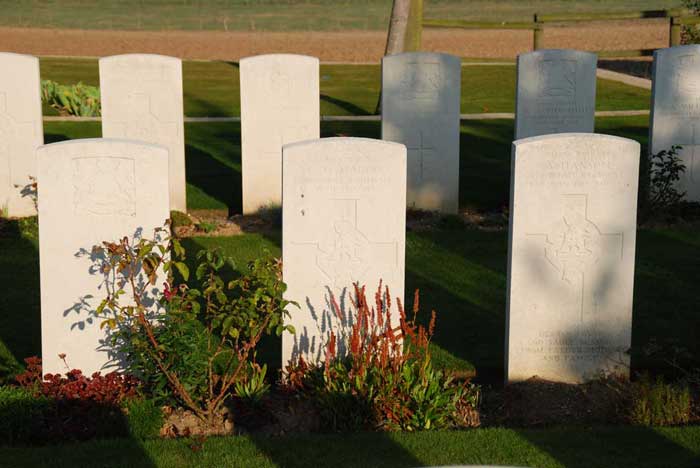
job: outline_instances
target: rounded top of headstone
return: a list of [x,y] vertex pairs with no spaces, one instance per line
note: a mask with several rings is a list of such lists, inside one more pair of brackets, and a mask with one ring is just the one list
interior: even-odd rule
[[240,59],[238,64],[261,62],[271,62],[269,61],[277,62],[284,61],[301,62],[305,61],[315,63],[319,63],[319,59],[316,57],[300,54],[278,53],[273,54],[264,54],[246,57]]
[[174,62],[181,63],[181,59],[177,57],[170,56],[157,54],[152,54],[132,53],[130,54],[124,54],[101,57],[99,60],[100,63],[104,63],[125,61],[136,60],[146,60],[152,62],[160,61],[161,62]]
[[597,61],[597,54],[592,52],[576,50],[577,49],[540,49],[535,51],[524,53],[518,55],[518,60],[523,59],[527,59],[544,58],[548,59],[561,58],[565,58],[588,59]]
[[654,59],[658,56],[667,56],[683,55],[691,53],[692,54],[696,54],[700,53],[700,44],[689,44],[687,45],[683,45],[665,48],[662,48],[654,50]]
[[627,138],[612,135],[592,133],[557,133],[524,138],[513,141],[513,147],[515,148],[547,141],[556,141],[566,145],[591,143],[598,142],[616,142],[620,144],[625,144],[640,147],[640,145],[637,141]]
[[383,57],[381,62],[399,61],[422,60],[436,59],[447,62],[456,62],[461,65],[461,58],[451,54],[436,52],[414,51],[416,52],[405,52],[388,55]]
[[313,139],[290,143],[283,145],[283,148],[288,149],[295,149],[299,147],[309,146],[332,145],[339,145],[346,146],[362,144],[365,145],[372,145],[376,147],[399,148],[403,148],[405,151],[405,145],[398,143],[389,141],[360,137],[329,137],[325,138]]
[[88,149],[91,151],[100,151],[100,148],[107,152],[111,148],[118,146],[132,148],[136,154],[145,150],[150,153],[155,154],[160,154],[167,158],[169,149],[161,145],[135,140],[116,138],[86,138],[84,139],[69,140],[43,145],[37,148],[37,154],[39,155],[52,152],[58,150],[62,153],[68,153],[79,152]]
[[37,57],[30,55],[26,54],[22,54],[10,52],[0,52],[0,61],[5,62],[32,62],[38,64],[39,60]]

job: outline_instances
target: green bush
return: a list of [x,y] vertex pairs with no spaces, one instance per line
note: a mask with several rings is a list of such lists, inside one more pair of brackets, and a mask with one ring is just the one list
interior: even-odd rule
[[129,428],[129,432],[132,437],[140,439],[155,438],[159,436],[161,427],[163,426],[164,419],[162,411],[153,399],[135,399],[126,403],[127,423]]
[[50,80],[42,80],[42,101],[54,108],[62,115],[88,117],[95,117],[101,115],[101,108],[100,91],[97,87],[86,85],[81,82],[74,85],[63,85]]
[[663,211],[670,207],[679,203],[685,195],[685,192],[680,192],[677,188],[677,184],[686,170],[686,166],[678,155],[678,153],[682,148],[682,146],[674,145],[670,149],[660,151],[654,154],[650,154],[649,161],[649,174],[650,180],[649,203],[651,211]]
[[49,406],[49,399],[35,396],[28,390],[18,387],[0,386],[0,442],[25,442],[31,440],[42,425],[42,416]]
[[[285,309],[290,303],[282,298],[287,285],[282,282],[279,262],[271,258],[257,259],[250,263],[247,273],[227,282],[221,275],[232,262],[218,250],[199,251],[193,280],[188,282],[190,274],[185,259],[185,251],[177,239],[171,236],[169,227],[157,231],[153,239],[125,237],[116,242],[105,242],[88,253],[95,260],[94,269],[104,274],[105,298],[97,309],[97,315],[104,318],[101,325],[111,328],[115,349],[123,356],[130,374],[139,376],[158,403],[179,404],[191,411],[207,425],[215,425],[236,385],[249,379],[250,364],[255,362],[256,347],[264,335],[280,335],[286,330],[294,332],[291,326],[283,324]],[[148,306],[155,298],[163,306],[155,310]],[[163,285],[163,289],[153,298],[154,284]],[[168,277],[158,277],[164,271]]]
[[661,426],[687,424],[690,420],[691,408],[691,399],[689,387],[665,383],[660,376],[654,381],[647,375],[643,375],[638,382],[633,383],[632,388],[630,415],[631,424],[647,426]]

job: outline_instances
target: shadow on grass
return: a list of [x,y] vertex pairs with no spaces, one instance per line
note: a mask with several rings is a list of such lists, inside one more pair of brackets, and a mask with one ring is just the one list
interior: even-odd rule
[[367,111],[356,105],[347,101],[335,98],[324,94],[320,94],[320,101],[326,102],[335,106],[349,113],[349,115],[355,116],[364,115],[369,115]]
[[276,466],[294,468],[306,468],[310,466],[339,467],[417,467],[425,465],[416,456],[398,443],[387,433],[350,433],[348,434],[314,434],[285,437],[284,443],[280,444],[279,438],[261,437],[251,437],[252,441],[261,452],[271,459]]
[[207,195],[226,206],[229,215],[242,212],[241,188],[241,173],[215,159],[212,154],[187,143],[186,148],[186,172],[187,182],[195,186]]
[[0,297],[0,365],[0,384],[5,380],[12,377],[23,368],[23,358],[41,354],[40,302],[39,275],[39,256],[37,240],[32,240],[23,235],[18,220],[6,221],[0,220],[0,252],[0,281],[3,285],[3,293]]
[[697,468],[700,461],[698,454],[663,435],[659,429],[622,427],[607,427],[584,430],[580,429],[516,430],[517,434],[530,444],[547,453],[563,466],[570,468],[618,467],[625,466],[640,468],[649,468],[663,466],[678,468]]

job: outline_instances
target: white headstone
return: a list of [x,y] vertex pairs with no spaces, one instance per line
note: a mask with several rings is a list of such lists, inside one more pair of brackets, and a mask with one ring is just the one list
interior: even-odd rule
[[[353,283],[367,286],[368,297],[372,297],[381,280],[389,287],[393,305],[393,324],[399,324],[395,298],[403,298],[404,288],[406,150],[403,145],[362,138],[329,138],[283,146],[283,277],[288,287],[284,297],[297,302],[301,308],[290,307],[291,321],[297,334],[283,334],[283,367],[293,358],[303,357],[308,363],[323,360],[327,339],[332,329],[338,338],[341,353],[344,349],[345,335],[351,322],[350,300],[353,296]],[[331,297],[335,298],[343,311],[344,319],[337,318],[330,305]]]
[[143,54],[128,54],[101,58],[99,63],[102,109],[102,135],[108,138],[123,138],[151,143],[165,146],[169,151],[170,205],[171,210],[186,212],[185,142],[184,137],[182,75],[181,59],[166,56]]
[[89,270],[93,264],[89,256],[92,246],[130,236],[141,230],[144,237],[152,238],[154,228],[161,227],[169,215],[168,184],[168,152],[164,147],[132,141],[107,139],[83,139],[41,146],[37,151],[38,168],[42,355],[44,373],[62,373],[67,370],[58,355],[65,352],[69,366],[82,370],[86,376],[97,370],[107,370],[116,364],[114,353],[105,341],[107,329],[100,330],[101,317],[95,317],[95,309],[106,295],[102,282],[102,274]]
[[39,61],[36,57],[11,53],[0,53],[0,211],[6,216],[31,216],[36,214],[34,191],[31,178],[36,176],[36,147],[43,145],[43,131]]
[[447,54],[424,52],[410,52],[384,57],[382,61],[382,139],[405,144],[408,152],[407,200],[408,207],[452,213],[458,212],[459,190],[461,59]]
[[543,379],[577,383],[604,373],[629,375],[629,356],[626,352],[631,344],[632,311],[640,144],[632,140],[600,134],[559,134],[514,141],[512,158],[506,351],[507,380],[512,381],[524,380],[536,375]]
[[594,131],[597,55],[593,53],[566,49],[541,50],[519,55],[517,63],[517,79],[515,133],[515,138],[519,139],[541,135],[556,133],[577,132],[589,133]]
[[655,154],[663,150],[670,150],[673,145],[682,145],[679,155],[687,167],[678,185],[679,190],[686,193],[686,199],[693,201],[700,201],[700,45],[688,45],[656,50],[654,54],[652,101],[650,124],[651,151]]
[[252,213],[261,208],[281,204],[281,157],[282,145],[320,137],[319,62],[317,58],[301,55],[273,54],[243,58],[240,62],[242,176],[242,200],[244,213]]

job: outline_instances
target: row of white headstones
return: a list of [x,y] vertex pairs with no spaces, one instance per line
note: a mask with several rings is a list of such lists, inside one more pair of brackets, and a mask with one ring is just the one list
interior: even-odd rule
[[[318,60],[289,54],[254,57],[241,60],[241,95],[244,197],[249,196],[246,212],[283,200],[283,271],[288,297],[302,306],[290,311],[297,334],[283,336],[283,363],[301,354],[313,362],[322,358],[323,343],[332,328],[340,338],[351,323],[340,323],[328,308],[331,294],[344,305],[352,283],[389,285],[394,296],[404,297],[405,206],[451,211],[457,210],[459,151],[460,64],[457,58],[442,54],[414,53],[386,57],[383,62],[382,135],[387,141],[352,138],[319,138]],[[507,328],[507,379],[518,380],[535,375],[556,380],[579,381],[601,372],[627,373],[631,327],[639,148],[635,141],[592,133],[595,96],[595,55],[575,51],[540,51],[519,57],[516,126],[517,137],[536,135],[539,127],[550,135],[518,139],[513,146]],[[46,372],[63,370],[58,353],[69,353],[72,365],[89,373],[113,364],[91,302],[101,294],[98,276],[88,274],[89,261],[75,254],[99,242],[161,225],[171,209],[184,210],[184,156],[181,65],[178,59],[144,55],[114,56],[100,60],[104,136],[118,138],[79,140],[43,146],[34,152],[41,135],[41,111],[38,90],[38,63],[34,57],[1,54],[17,73],[0,75],[0,116],[13,175],[17,153],[37,161],[41,275],[42,353]],[[685,57],[700,57],[699,48],[680,47],[657,52],[655,59],[654,128],[677,134],[694,111],[693,80],[662,71],[664,66],[700,64]],[[663,127],[669,109],[674,109],[676,121]]]

